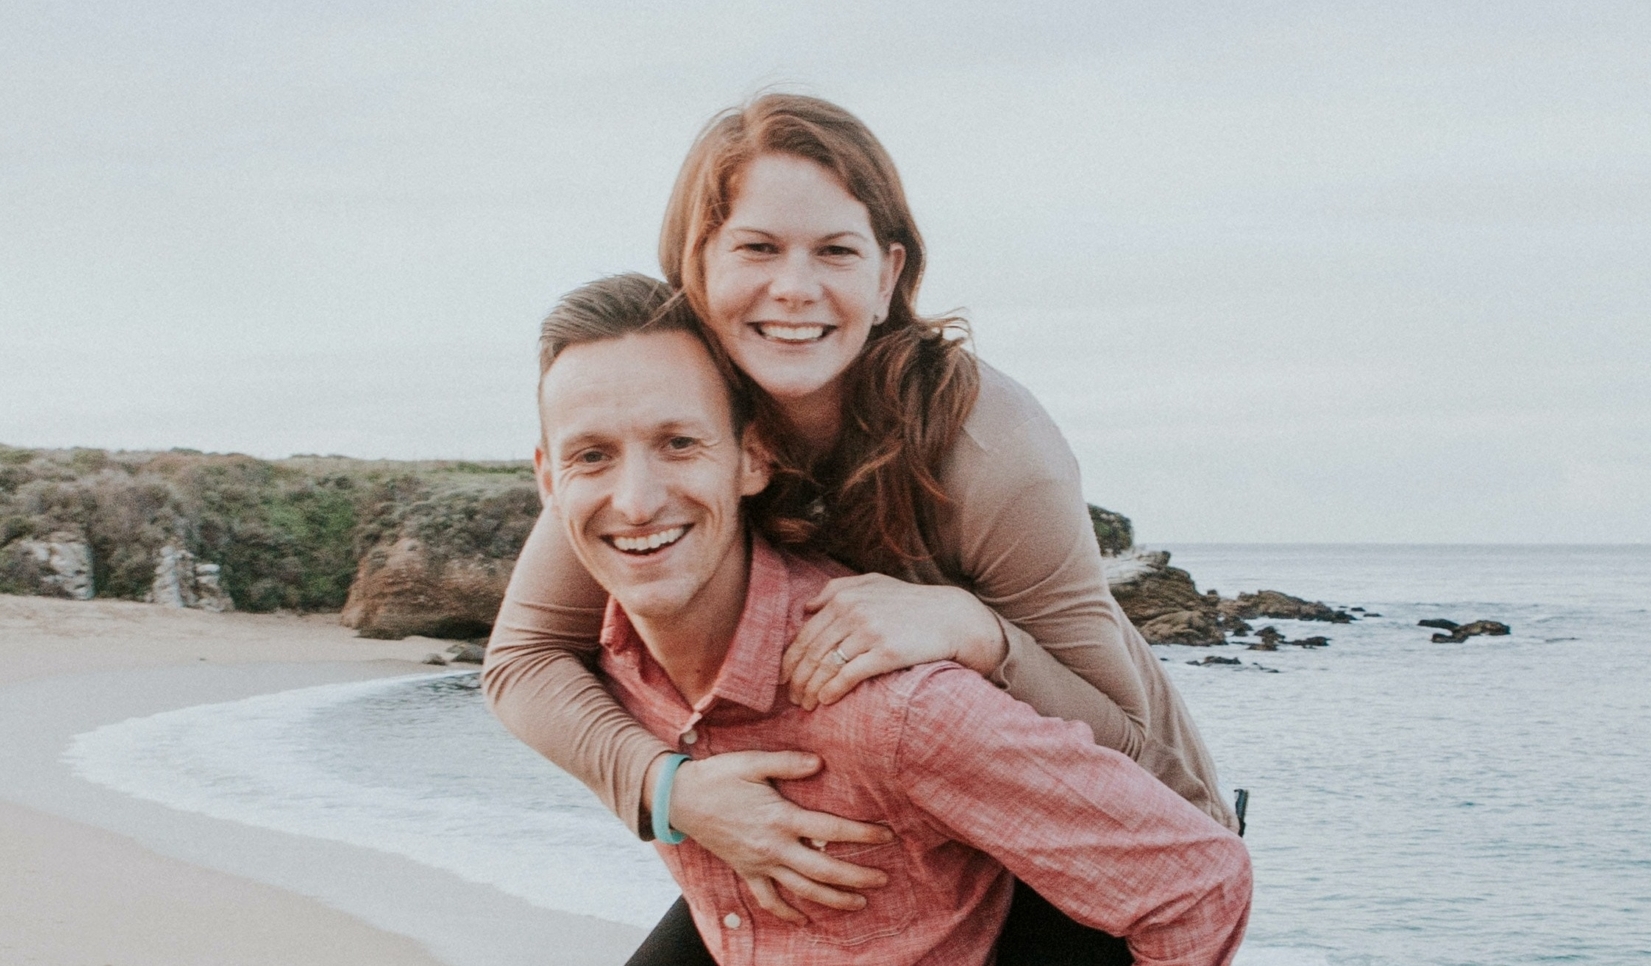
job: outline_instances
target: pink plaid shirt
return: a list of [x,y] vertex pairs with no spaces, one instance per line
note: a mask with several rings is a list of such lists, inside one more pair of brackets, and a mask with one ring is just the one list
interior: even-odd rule
[[691,708],[652,658],[619,607],[610,600],[602,637],[601,668],[618,700],[650,731],[695,759],[735,750],[806,750],[821,756],[826,766],[810,779],[779,783],[783,794],[798,805],[888,827],[898,838],[881,847],[829,842],[826,852],[888,873],[888,886],[867,892],[867,907],[848,913],[790,898],[812,921],[795,926],[765,912],[732,869],[692,841],[657,848],[688,901],[699,931],[719,964],[945,964],[989,964],[1007,912],[1016,875],[1078,921],[1125,938],[1138,964],[1227,965],[1238,950],[1249,912],[1252,873],[1242,842],[1118,752],[1095,745],[1088,726],[1045,717],[1001,692],[976,673],[949,662],[928,664],[866,681],[838,703],[806,713],[786,699],[779,676],[782,652],[803,619],[802,607],[841,567],[779,552],[755,539],[746,607],[712,692]]

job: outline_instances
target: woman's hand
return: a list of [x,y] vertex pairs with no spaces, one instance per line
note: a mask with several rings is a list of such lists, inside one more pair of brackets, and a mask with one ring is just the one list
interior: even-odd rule
[[[669,823],[728,864],[743,879],[763,908],[785,921],[804,925],[808,919],[782,899],[775,885],[823,906],[851,911],[863,908],[867,900],[854,890],[879,888],[887,883],[886,873],[833,858],[804,841],[881,844],[893,841],[893,833],[885,827],[804,809],[781,797],[769,780],[807,778],[823,765],[817,756],[801,752],[741,751],[684,762],[677,771],[671,794]],[[649,801],[655,769],[649,770]]]
[[880,573],[834,578],[804,608],[811,614],[784,655],[781,676],[789,680],[790,699],[806,709],[836,702],[862,681],[884,673],[936,660],[954,660],[986,676],[1002,662],[1008,646],[996,617],[970,593],[957,587],[913,584]]

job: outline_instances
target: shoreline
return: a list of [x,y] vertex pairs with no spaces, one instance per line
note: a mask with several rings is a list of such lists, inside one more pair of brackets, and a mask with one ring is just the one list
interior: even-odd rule
[[0,659],[6,671],[0,706],[0,863],[0,960],[46,966],[101,962],[163,966],[284,963],[438,966],[559,962],[621,964],[642,936],[634,927],[548,910],[392,854],[245,826],[134,799],[76,777],[61,757],[72,736],[105,724],[173,709],[322,684],[436,672],[421,659],[449,643],[417,638],[391,642],[357,638],[332,615],[215,614],[120,601],[73,601],[0,595]]

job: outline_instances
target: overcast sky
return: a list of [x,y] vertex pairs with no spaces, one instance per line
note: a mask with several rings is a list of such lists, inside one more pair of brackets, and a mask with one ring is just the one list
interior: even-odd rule
[[1081,458],[1089,499],[1133,516],[1142,541],[1651,542],[1651,3],[1067,3],[638,3],[472,2],[461,5],[299,0],[267,4],[7,1],[0,9],[0,443],[381,457],[524,458],[532,452],[536,322],[560,293],[601,273],[657,269],[655,235],[673,176],[696,130],[717,110],[771,84],[836,99],[868,121],[896,158],[932,253],[923,309],[966,308],[983,358],[1030,386],[1055,416]]

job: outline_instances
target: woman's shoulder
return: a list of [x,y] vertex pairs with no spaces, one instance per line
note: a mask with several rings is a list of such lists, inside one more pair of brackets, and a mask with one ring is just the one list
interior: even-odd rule
[[979,374],[979,390],[976,402],[953,448],[945,474],[955,492],[983,476],[1010,478],[1046,478],[1051,475],[1076,477],[1078,467],[1069,445],[1052,418],[1029,390],[1014,379],[977,358]]

